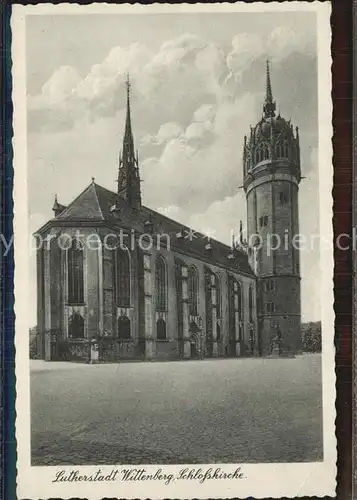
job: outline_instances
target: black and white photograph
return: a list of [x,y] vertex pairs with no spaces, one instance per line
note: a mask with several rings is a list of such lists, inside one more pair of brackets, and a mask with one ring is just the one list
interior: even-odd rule
[[[279,4],[153,5],[59,5],[15,6],[13,14],[14,116],[15,287],[18,471],[18,498],[61,497],[187,498],[333,496],[336,477],[335,402],[332,228],[332,113],[329,3],[284,2]],[[341,234],[341,248],[347,243]]]

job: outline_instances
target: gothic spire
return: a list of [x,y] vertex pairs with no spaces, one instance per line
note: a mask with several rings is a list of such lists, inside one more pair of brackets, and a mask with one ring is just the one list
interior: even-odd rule
[[125,130],[124,134],[122,154],[120,155],[119,164],[118,189],[118,194],[128,201],[129,204],[135,208],[140,208],[141,204],[140,181],[138,163],[138,157],[135,153],[131,121],[130,95],[131,91],[131,84],[128,75],[125,83],[127,94]]
[[123,158],[126,157],[134,158],[134,143],[132,131],[131,120],[130,99],[131,85],[129,75],[128,75],[125,83],[127,92],[126,120],[125,125],[125,131],[123,145]]
[[274,100],[273,99],[271,83],[269,62],[267,59],[266,66],[266,93],[265,102],[263,107],[264,115],[265,118],[271,118],[275,116],[276,105]]

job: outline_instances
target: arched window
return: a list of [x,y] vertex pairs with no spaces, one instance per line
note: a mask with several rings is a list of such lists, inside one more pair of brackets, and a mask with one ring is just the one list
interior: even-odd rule
[[237,289],[238,305],[238,309],[239,319],[240,321],[242,319],[243,311],[242,289],[241,285],[238,281],[237,283]]
[[249,321],[252,322],[253,320],[253,289],[251,285],[249,288]]
[[282,141],[284,142],[279,141],[277,142],[276,147],[276,154],[277,158],[289,158],[289,145],[287,140]]
[[236,282],[233,276],[229,276],[228,287],[229,325],[228,342],[227,351],[227,355],[232,356],[236,356],[236,342],[239,332],[237,332],[236,325]]
[[117,306],[124,307],[130,307],[130,258],[129,253],[126,249],[118,248],[116,251],[116,300]]
[[257,146],[256,153],[256,163],[269,159],[269,149],[267,144],[265,143],[261,143]]
[[198,274],[196,269],[194,266],[190,266],[188,270],[188,298],[189,310],[189,314],[193,316],[197,316],[198,312],[197,313],[198,307]]
[[119,339],[125,340],[130,339],[131,335],[131,327],[129,318],[126,316],[119,316],[118,321],[118,335]]
[[157,339],[160,340],[166,340],[166,324],[164,320],[165,319],[159,318],[157,321]]
[[222,310],[221,303],[221,292],[220,279],[218,275],[215,275],[215,279],[216,297],[216,306],[217,318],[221,318],[221,312],[222,314],[221,308]]
[[68,266],[68,303],[77,305],[84,303],[84,260],[82,244],[77,240],[73,240],[71,246],[68,251],[68,258],[67,262]]
[[267,145],[268,144],[263,144],[263,154],[264,160],[270,159],[269,158],[269,149]]
[[289,145],[287,141],[285,139],[284,144],[284,156],[285,158],[289,158]]
[[69,337],[74,339],[79,338],[84,338],[84,320],[81,315],[77,312],[74,312],[70,318],[69,321],[68,335]]
[[250,157],[250,153],[247,153],[245,160],[245,165],[246,171],[247,173],[250,169],[251,158]]
[[166,267],[163,259],[160,255],[156,260],[156,310],[161,311],[166,311]]
[[260,163],[261,159],[261,151],[260,144],[257,148],[256,153],[256,163]]

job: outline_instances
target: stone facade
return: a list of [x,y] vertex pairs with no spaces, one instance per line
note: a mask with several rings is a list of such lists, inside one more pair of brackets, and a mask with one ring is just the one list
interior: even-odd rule
[[[254,275],[240,273],[206,262],[187,253],[183,254],[175,249],[153,249],[145,252],[137,248],[129,252],[130,268],[130,305],[126,307],[117,306],[115,300],[114,252],[103,247],[103,236],[106,232],[102,230],[102,240],[96,249],[88,247],[84,242],[93,232],[93,228],[73,227],[50,229],[50,243],[37,251],[38,273],[38,324],[41,334],[38,349],[40,357],[53,360],[54,354],[46,343],[49,332],[54,334],[57,343],[67,340],[73,341],[73,350],[78,351],[78,339],[70,339],[69,332],[70,319],[76,312],[84,319],[83,341],[95,339],[111,339],[111,352],[106,354],[106,359],[113,360],[136,358],[149,359],[175,359],[182,358],[258,354],[258,337],[255,333],[252,349],[249,336],[252,329],[256,332],[257,323],[255,299],[256,295],[256,281]],[[83,304],[68,304],[68,250],[60,248],[62,237],[73,237],[79,232],[83,235],[84,298]],[[155,276],[157,259],[159,255],[165,262],[167,283],[165,289],[167,305],[164,311],[158,311],[156,303],[157,294]],[[195,315],[190,314],[188,300],[188,268],[193,265],[198,273],[197,311]],[[240,307],[235,303],[233,312],[230,308],[229,279],[239,285],[242,293]],[[118,320],[121,316],[129,319],[130,325],[130,339],[118,339]],[[237,314],[234,353],[230,348],[232,329],[229,317]],[[159,320],[164,320],[166,328],[166,338],[158,340],[157,325]],[[248,307],[249,300],[249,288],[254,299],[250,318]],[[83,358],[87,356],[87,348],[83,347]],[[217,299],[220,304],[220,310],[217,314]],[[210,282],[207,287],[207,274]]]

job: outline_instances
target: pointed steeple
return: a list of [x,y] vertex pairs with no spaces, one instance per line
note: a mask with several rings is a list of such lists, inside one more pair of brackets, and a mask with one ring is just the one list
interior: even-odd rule
[[134,144],[131,122],[130,98],[131,85],[129,75],[127,75],[126,85],[127,93],[127,104],[126,115],[125,130],[123,144],[123,159],[126,158],[131,161],[133,159],[135,163]]
[[54,213],[55,217],[56,217],[62,213],[62,212],[66,207],[58,202],[57,194],[55,194],[55,198],[54,203],[52,209],[52,210]]
[[138,156],[135,152],[134,145],[134,141],[132,132],[130,100],[131,85],[128,74],[126,82],[127,98],[125,129],[123,141],[123,148],[119,158],[118,194],[120,196],[124,197],[133,208],[140,208],[141,202],[140,181],[138,163]]
[[265,102],[263,107],[264,115],[265,118],[270,118],[275,117],[276,104],[274,100],[273,99],[271,83],[269,62],[267,59],[266,66],[266,93]]

